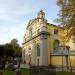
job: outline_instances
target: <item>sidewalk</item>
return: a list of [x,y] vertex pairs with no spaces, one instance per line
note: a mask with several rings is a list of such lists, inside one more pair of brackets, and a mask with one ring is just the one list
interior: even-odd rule
[[31,67],[27,64],[20,64],[20,68],[29,68]]

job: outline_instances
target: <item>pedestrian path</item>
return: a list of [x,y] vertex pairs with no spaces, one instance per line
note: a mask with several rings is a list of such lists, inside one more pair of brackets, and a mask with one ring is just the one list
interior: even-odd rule
[[27,64],[20,64],[20,68],[29,68],[31,67]]

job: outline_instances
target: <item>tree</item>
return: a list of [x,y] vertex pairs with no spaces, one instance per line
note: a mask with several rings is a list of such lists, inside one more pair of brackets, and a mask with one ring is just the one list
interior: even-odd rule
[[4,45],[0,45],[0,60],[3,58],[4,54]]
[[[57,4],[60,8],[59,18],[55,20],[58,22],[60,22],[60,27],[62,24],[63,28],[63,32],[62,30],[63,33],[61,33],[61,37],[63,41],[63,45],[66,46],[65,43],[68,42],[71,37],[71,36],[74,37],[75,37],[75,0],[57,0]],[[75,38],[73,38],[74,40]],[[70,61],[70,59],[68,60]],[[69,58],[69,57],[68,56],[68,58]],[[71,64],[72,63],[70,63],[70,64]],[[71,65],[70,66],[71,68]]]
[[[75,0],[57,0],[57,5],[60,7],[59,18],[56,19],[57,22],[60,22],[60,26],[63,26],[63,32],[64,33],[60,34],[65,36],[61,36],[64,42],[67,42],[73,34],[74,37],[75,35]],[[65,33],[66,31],[66,35],[64,35]]]
[[57,4],[60,8],[59,18],[55,20],[59,22],[60,22],[61,25],[67,25],[72,24],[70,23],[74,20],[72,19],[75,19],[75,0],[57,0]]
[[15,54],[17,57],[22,55],[21,54],[22,49],[18,43],[18,40],[16,39],[12,39],[10,43],[15,51]]
[[2,44],[4,45],[0,45],[0,65],[3,65],[0,67],[1,69],[5,68],[6,61],[8,61],[8,58],[13,58],[14,54],[14,51],[11,45],[9,44]]
[[15,51],[12,46],[11,44],[5,44],[4,48],[5,46],[5,52],[6,58],[11,57],[15,58],[14,57],[14,55]]
[[19,46],[18,41],[17,39],[12,39],[10,44],[11,44],[15,51],[15,57],[17,57],[18,61],[18,67],[20,67],[21,56],[22,52],[22,48]]
[[14,60],[14,58],[18,58],[18,65],[20,68],[20,63],[21,59],[22,49],[18,43],[18,40],[16,39],[12,39],[10,43],[5,43],[7,44],[0,45],[0,63],[1,61],[4,69],[5,65],[5,62],[10,60],[11,61],[10,59]]

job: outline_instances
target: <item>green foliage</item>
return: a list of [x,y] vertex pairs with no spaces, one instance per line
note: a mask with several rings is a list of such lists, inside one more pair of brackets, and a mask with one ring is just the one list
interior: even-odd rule
[[5,44],[4,49],[5,47],[5,53],[6,57],[13,57],[15,52],[11,44]]
[[75,19],[75,0],[57,0],[57,4],[60,8],[59,17],[61,25],[65,25],[72,24],[70,23],[74,20],[72,19]]
[[15,39],[14,39],[10,41],[12,42],[11,43],[7,43],[2,45],[0,45],[0,61],[2,59],[6,59],[6,60],[11,57],[13,58],[16,57],[21,57],[21,53],[22,49],[17,42],[19,42]]
[[15,51],[15,56],[18,56],[16,57],[21,56],[21,54],[22,48],[19,46],[18,41],[17,39],[12,39],[10,44],[12,45],[12,46]]

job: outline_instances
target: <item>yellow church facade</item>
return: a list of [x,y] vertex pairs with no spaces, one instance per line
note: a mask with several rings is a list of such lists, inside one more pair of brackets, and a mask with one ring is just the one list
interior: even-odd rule
[[[68,27],[65,27],[65,29],[62,27],[58,26],[48,23],[46,19],[45,18],[45,13],[41,10],[42,11],[38,12],[37,17],[34,19],[30,20],[28,24],[26,29],[27,29],[26,33],[24,34],[22,52],[22,58],[23,62],[29,63],[36,66],[38,65],[41,66],[46,66],[51,65],[60,66],[64,65],[62,66],[75,66],[75,55],[74,57],[75,53],[74,55],[75,46],[75,42],[73,42],[73,38],[75,38],[74,34],[73,36],[71,36],[68,40],[68,36],[67,34],[66,34],[68,30],[66,28]],[[67,37],[65,36],[67,35]],[[70,31],[70,28],[69,29]]]

